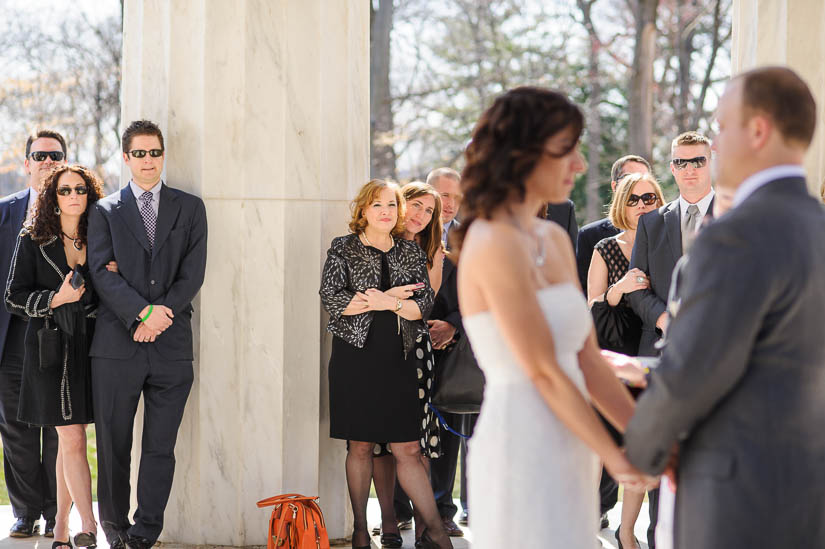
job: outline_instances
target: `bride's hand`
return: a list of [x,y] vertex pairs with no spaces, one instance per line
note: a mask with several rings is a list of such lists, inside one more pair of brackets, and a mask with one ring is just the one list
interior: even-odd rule
[[643,367],[641,363],[638,359],[621,354],[606,350],[602,350],[601,355],[613,369],[615,375],[620,379],[627,381],[630,386],[643,388],[647,386],[647,381],[646,377],[647,369]]
[[617,483],[621,484],[628,490],[642,493],[659,486],[659,478],[647,475],[634,467],[627,459],[623,452],[611,462],[605,461],[604,465],[610,475],[614,478]]

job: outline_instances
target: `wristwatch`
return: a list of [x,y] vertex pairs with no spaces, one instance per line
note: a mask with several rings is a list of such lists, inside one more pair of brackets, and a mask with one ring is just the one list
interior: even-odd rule
[[400,299],[396,299],[396,306],[394,310],[394,312],[396,312],[400,311],[403,305],[402,301]]

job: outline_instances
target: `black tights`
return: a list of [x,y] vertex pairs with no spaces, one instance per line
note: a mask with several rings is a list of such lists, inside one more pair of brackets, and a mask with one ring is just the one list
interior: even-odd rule
[[[399,533],[397,517],[395,511],[394,500],[396,485],[396,468],[394,458],[390,454],[373,458],[373,481],[381,510],[382,526],[381,524],[382,533]],[[419,538],[425,527],[424,521],[417,508],[413,507],[415,523],[416,538]],[[430,460],[420,453],[420,458],[428,478],[430,474]]]
[[[445,530],[436,506],[427,470],[422,463],[419,442],[414,441],[402,443],[391,443],[392,451],[399,483],[410,498],[416,511],[416,524],[422,523],[426,525],[428,536],[443,548],[451,548],[452,544]],[[346,462],[346,472],[354,518],[353,546],[369,545],[369,535],[366,517],[366,511],[373,471],[373,453],[374,443],[369,442],[350,441]],[[393,488],[383,493],[388,494],[390,509],[392,506]]]

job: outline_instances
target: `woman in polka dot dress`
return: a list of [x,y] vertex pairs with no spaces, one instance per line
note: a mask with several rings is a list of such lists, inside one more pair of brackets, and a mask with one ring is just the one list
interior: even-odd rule
[[[406,203],[405,230],[403,237],[419,244],[426,254],[431,286],[436,294],[440,288],[445,254],[441,241],[442,226],[441,219],[441,197],[431,185],[419,182],[411,182],[402,188]],[[421,335],[415,341],[415,357],[417,361],[418,392],[421,415],[421,435],[419,441],[424,465],[429,469],[429,459],[441,456],[440,426],[434,412],[429,408],[435,363],[429,335]],[[382,513],[382,524],[380,528],[382,546],[389,548],[401,547],[401,540],[393,505],[394,494],[397,489],[395,469],[390,446],[384,443],[375,446],[373,478]],[[424,525],[418,520],[418,530]]]

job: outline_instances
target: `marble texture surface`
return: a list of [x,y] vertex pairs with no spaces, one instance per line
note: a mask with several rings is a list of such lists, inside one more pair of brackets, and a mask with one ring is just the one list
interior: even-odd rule
[[786,65],[797,71],[810,87],[817,101],[818,113],[817,130],[805,161],[809,187],[812,193],[819,196],[825,179],[825,61],[825,35],[822,31],[825,26],[825,2],[821,0],[733,0],[732,70],[734,74],[762,65]]
[[256,508],[255,501],[278,493],[299,492],[320,496],[331,537],[346,537],[352,523],[344,478],[344,443],[329,440],[326,371],[330,345],[318,296],[320,270],[331,238],[346,233],[349,199],[367,179],[369,168],[369,5],[365,2],[330,2],[323,0],[179,0],[127,0],[125,7],[122,121],[147,118],[159,123],[166,136],[168,183],[203,197],[209,221],[208,263],[205,284],[195,304],[196,376],[178,440],[176,475],[161,539],[165,542],[238,546],[264,544],[269,510]]

